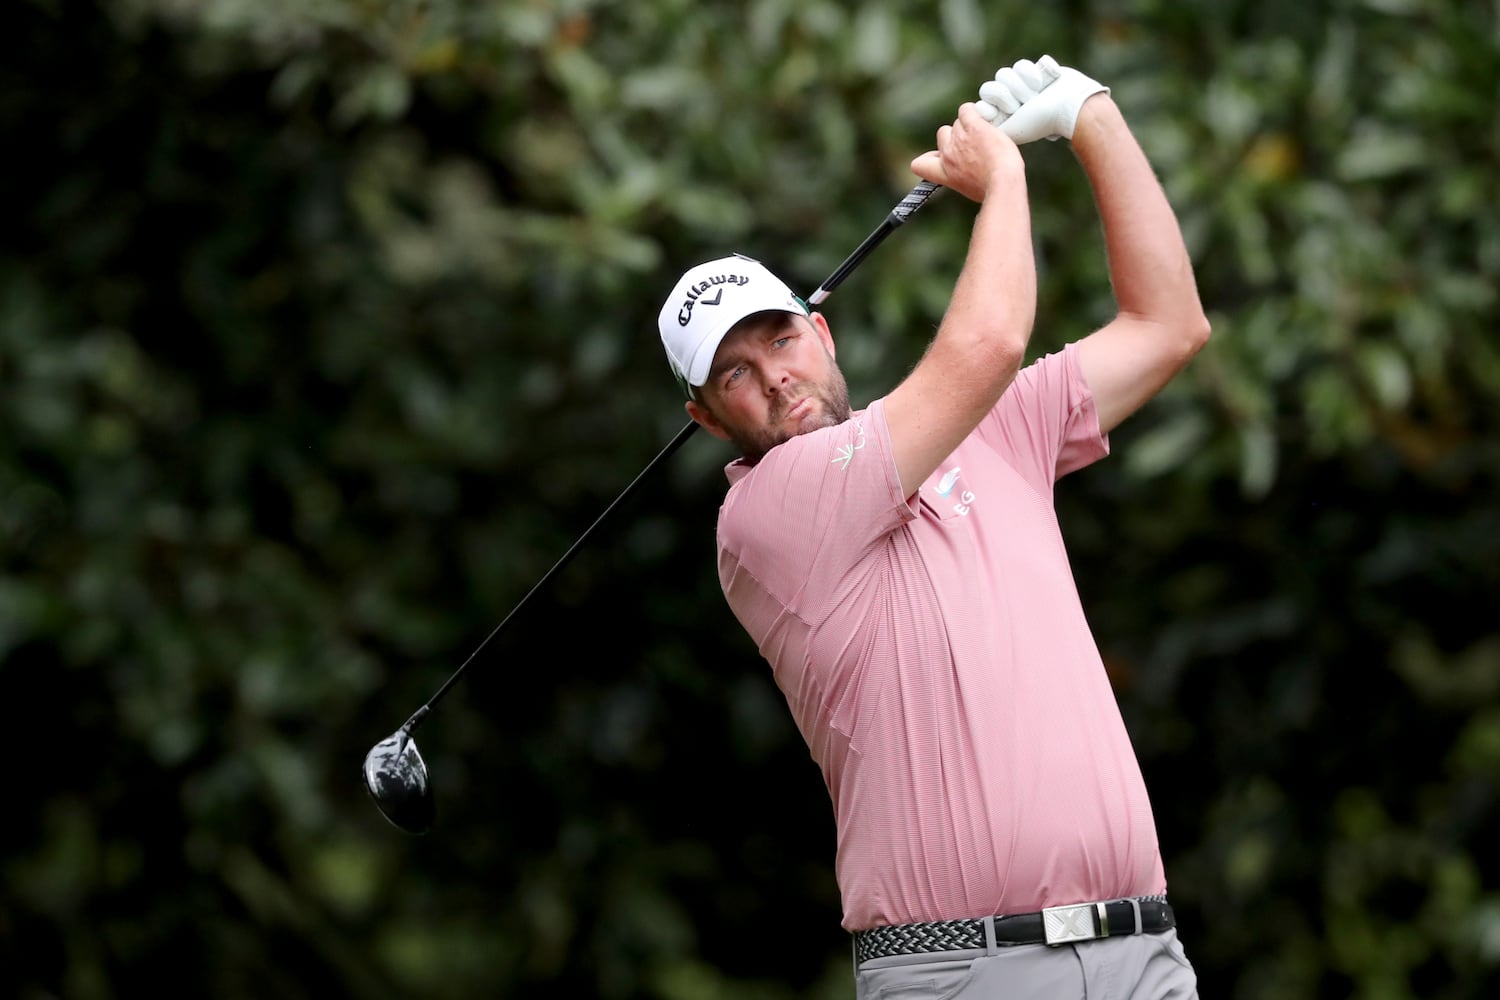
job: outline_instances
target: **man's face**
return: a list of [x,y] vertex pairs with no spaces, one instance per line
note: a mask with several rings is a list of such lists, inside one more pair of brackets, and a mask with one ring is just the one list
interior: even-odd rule
[[758,461],[768,450],[797,435],[844,422],[851,414],[846,382],[834,359],[833,341],[825,320],[819,313],[809,317],[783,312],[770,312],[752,315],[732,329],[718,347],[707,382],[698,391],[699,400],[688,403],[688,413],[714,435],[735,444],[750,462]]

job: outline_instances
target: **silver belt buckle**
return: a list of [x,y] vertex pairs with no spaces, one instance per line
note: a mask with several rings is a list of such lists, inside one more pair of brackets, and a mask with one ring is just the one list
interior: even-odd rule
[[[1085,903],[1046,908],[1042,910],[1044,937],[1046,945],[1056,946],[1108,936],[1109,931],[1103,903]],[[1094,919],[1096,913],[1100,919],[1097,925]]]

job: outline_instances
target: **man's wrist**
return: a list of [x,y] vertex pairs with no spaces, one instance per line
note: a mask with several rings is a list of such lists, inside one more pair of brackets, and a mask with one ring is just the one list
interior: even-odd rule
[[1088,144],[1096,133],[1107,130],[1112,123],[1123,122],[1123,115],[1107,91],[1100,91],[1086,98],[1080,109],[1075,122],[1072,141],[1075,146]]

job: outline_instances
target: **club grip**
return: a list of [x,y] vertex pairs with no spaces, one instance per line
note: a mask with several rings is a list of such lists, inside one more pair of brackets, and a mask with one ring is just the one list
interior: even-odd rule
[[924,180],[918,184],[892,209],[889,218],[893,225],[901,225],[913,214],[922,207],[930,196],[941,187],[933,182]]

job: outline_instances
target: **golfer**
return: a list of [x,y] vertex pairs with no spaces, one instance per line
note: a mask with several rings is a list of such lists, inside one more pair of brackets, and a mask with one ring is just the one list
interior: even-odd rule
[[[913,171],[978,203],[967,254],[939,329],[914,369],[884,396],[852,411],[829,324],[759,262],[735,255],[697,265],[682,276],[660,309],[659,330],[692,420],[738,448],[717,528],[719,578],[728,603],[767,661],[826,783],[837,823],[836,875],[854,954],[857,997],[1195,998],[1196,978],[1177,936],[1147,790],[1078,596],[1052,503],[1056,480],[1108,455],[1108,434],[1185,366],[1210,335],[1178,224],[1150,165],[1105,86],[1046,57],[1003,68],[913,162]],[[1054,137],[1069,140],[1095,195],[1118,312],[1112,321],[1025,365],[1037,287],[1025,170],[1018,144]]]

